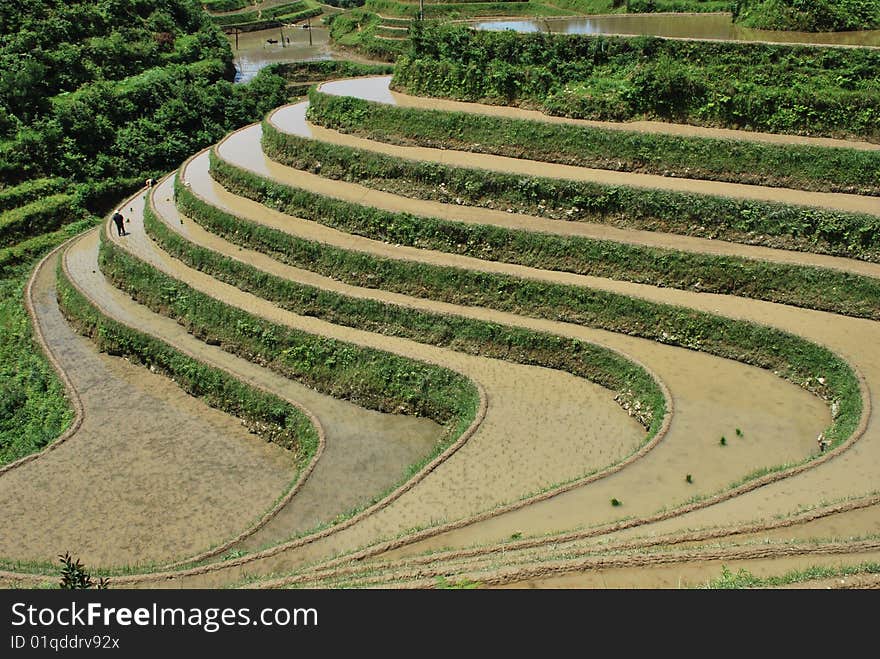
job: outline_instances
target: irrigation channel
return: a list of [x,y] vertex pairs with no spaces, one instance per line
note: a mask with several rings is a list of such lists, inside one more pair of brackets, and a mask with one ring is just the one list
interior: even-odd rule
[[[0,553],[9,569],[3,583],[41,584],[39,565],[74,547],[88,565],[109,570],[116,585],[156,587],[433,586],[438,579],[475,580],[487,585],[624,586],[693,585],[719,575],[722,564],[773,575],[805,566],[855,564],[880,558],[880,421],[875,413],[880,385],[880,325],[877,321],[741,297],[697,292],[482,258],[477,250],[448,251],[398,243],[331,223],[327,214],[310,218],[276,209],[231,183],[235,177],[292,186],[323,201],[414,216],[462,225],[500,227],[550,236],[582,237],[783,264],[806,264],[880,279],[880,265],[866,261],[536,216],[402,195],[286,166],[263,152],[261,124],[235,132],[123,206],[129,235],[118,236],[108,223],[52,253],[36,271],[27,295],[42,340],[80,403],[79,424],[55,447],[0,474],[4,513]],[[272,322],[271,342],[289,328],[410,361],[412,374],[432,364],[473,387],[473,401],[455,425],[336,399],[279,373],[265,355],[234,354],[223,339],[205,342],[161,305],[135,302],[108,268],[107,251],[169,280],[159,288],[220,301],[253,324]],[[829,350],[850,366],[855,414],[848,432],[827,452],[818,451],[816,437],[837,421],[839,400],[821,395],[828,373],[810,373],[811,389],[765,369],[673,341],[595,327],[562,314],[538,313],[540,298],[510,309],[491,302],[494,281],[607,293],[782,330]],[[304,410],[321,441],[310,465],[297,465],[287,451],[247,433],[237,419],[184,394],[165,378],[118,357],[101,354],[65,322],[56,302],[57,286],[77,289],[99,313]],[[278,109],[267,118],[274,130],[314,141],[451,166],[763,200],[773,199],[880,214],[877,198],[614,172],[443,149],[391,145],[329,130],[306,121],[306,101]],[[653,385],[659,409],[649,432],[637,418],[641,403],[561,366],[540,365],[513,346],[485,357],[456,339],[432,339],[446,325],[540,335],[637,370]],[[412,97],[389,91],[389,76],[325,83],[321,91],[403,106],[530,117],[519,110]],[[255,280],[318,289],[325,304],[304,311],[289,299],[211,269],[211,254]],[[431,273],[443,270],[486,281],[485,297],[468,300],[441,296],[429,286]],[[279,241],[304,240],[314,257],[294,262],[288,250],[249,240],[261,231]],[[379,324],[321,314],[359,305],[382,310]],[[379,275],[410,268],[424,284],[404,289]],[[220,211],[242,230],[223,231],[206,221]],[[322,269],[321,250],[331,250],[348,265]],[[372,275],[356,279],[354,263],[379,263]],[[419,315],[421,324],[393,324],[401,314]],[[666,125],[643,125],[641,130],[668,130]]]

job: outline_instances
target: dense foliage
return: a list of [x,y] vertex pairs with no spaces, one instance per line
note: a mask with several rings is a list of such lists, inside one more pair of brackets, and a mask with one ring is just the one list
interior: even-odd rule
[[201,5],[207,10],[211,12],[226,12],[239,10],[255,3],[257,0],[200,0]]
[[269,109],[287,101],[284,79],[268,70],[246,86],[233,85],[232,53],[227,40],[194,0],[31,0],[0,3],[0,269],[3,304],[0,313],[0,465],[37,450],[57,436],[72,417],[60,384],[40,352],[34,349],[29,319],[22,303],[22,293],[34,261],[60,242],[94,224],[93,214],[102,215],[141,185],[145,178],[173,169],[189,154],[222,138],[229,130],[258,119]]
[[[246,87],[232,85],[231,50],[224,36],[214,27],[203,20],[195,33],[172,36],[166,60],[160,51],[155,59],[138,58],[128,50],[153,37],[146,26],[141,41],[126,41],[124,36],[113,37],[120,41],[118,57],[129,63],[122,72],[110,58],[84,78],[67,79],[60,71],[71,67],[55,61],[58,74],[43,70],[46,86],[29,86],[7,71],[0,73],[0,99],[9,122],[8,140],[0,145],[0,182],[13,183],[30,178],[57,176],[80,181],[140,176],[165,171],[199,148],[219,139],[231,128],[251,120],[285,100],[283,81],[278,76],[264,75]],[[9,54],[11,39],[6,37],[6,57],[24,63],[33,61],[30,53]],[[130,62],[140,62],[140,69]]]
[[815,32],[865,30],[880,29],[880,0],[737,0],[734,9],[735,21],[749,27],[772,30],[790,30]]
[[322,4],[325,4],[343,9],[349,9],[357,7],[363,6],[365,0],[327,0]]
[[458,26],[427,23],[411,28],[411,48],[397,65],[393,86],[415,94],[538,107],[552,114],[603,120],[646,118],[783,133],[858,137],[880,142],[880,50],[769,44],[676,40],[653,37],[620,37],[477,31]]
[[[572,12],[553,6],[552,2],[547,4],[525,0],[494,0],[483,2],[475,2],[467,0],[446,0],[442,2],[424,2],[422,9],[425,18],[450,20],[481,17],[504,16],[541,16],[566,15]],[[420,7],[418,2],[408,2],[404,0],[365,0],[364,9],[385,16],[391,16],[415,18],[419,17]]]

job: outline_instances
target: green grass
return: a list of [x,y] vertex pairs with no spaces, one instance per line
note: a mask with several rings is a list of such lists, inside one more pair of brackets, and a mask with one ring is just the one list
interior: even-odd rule
[[[413,161],[286,135],[264,122],[264,145],[300,168],[317,171],[315,162],[321,162],[320,173],[325,176],[375,180],[375,184],[400,188],[400,193],[449,201],[459,198],[463,203],[492,208],[514,208],[521,212],[570,221],[587,221],[611,224],[619,227],[674,233],[880,262],[880,216],[726,197],[526,176]],[[310,92],[310,118],[333,129],[373,122],[366,117],[375,109],[349,97],[332,97],[314,91]],[[387,135],[384,128],[365,134],[373,140]],[[379,107],[374,110],[382,116],[386,109]]]
[[83,219],[86,214],[77,197],[73,195],[63,193],[40,198],[27,204],[0,214],[0,248],[10,247],[21,241],[56,230],[63,225]]
[[309,119],[315,123],[382,142],[462,150],[571,165],[672,176],[822,191],[880,195],[880,150],[873,151],[798,145],[782,145],[738,140],[666,135],[497,117],[465,112],[450,112],[402,107],[316,92],[310,94]]
[[747,27],[771,30],[789,30],[813,32],[871,30],[880,28],[880,3],[875,0],[813,0],[806,2],[795,0],[739,0],[735,21]]
[[153,311],[176,319],[199,339],[219,345],[225,350],[278,372],[327,394],[367,408],[389,413],[398,413],[430,418],[448,428],[459,428],[472,410],[476,389],[465,377],[448,369],[420,362],[393,354],[307,333],[268,321],[219,301],[171,278],[105,240],[100,249],[100,266],[108,279]]
[[731,12],[736,0],[628,0],[627,4],[629,8],[628,13],[679,12],[697,13],[712,12]]
[[377,32],[382,21],[378,14],[372,13],[359,8],[330,16],[327,20],[331,41],[338,46],[356,51],[364,56],[384,61],[393,62],[404,52],[407,46],[407,41],[393,41],[377,38]]
[[735,573],[726,566],[722,566],[722,572],[721,576],[711,580],[704,586],[699,587],[710,589],[738,589],[749,588],[782,587],[814,580],[844,577],[880,573],[880,564],[872,562],[865,562],[857,565],[833,567],[815,566],[804,569],[793,570],[778,576],[759,577],[742,568]]
[[323,13],[323,9],[313,0],[295,0],[297,1],[278,5],[262,10],[255,10],[228,14],[212,15],[211,20],[226,31],[234,29],[245,32],[255,31],[280,26],[287,23],[297,22],[306,18],[317,16]]
[[53,232],[42,234],[15,244],[13,246],[0,249],[0,277],[16,277],[14,269],[22,264],[26,264],[32,267],[36,262],[36,258],[42,256],[52,248],[69,238],[95,225],[97,218],[90,217],[67,225],[60,229]]
[[[329,322],[393,336],[400,336],[431,345],[446,347],[462,352],[520,363],[562,370],[597,383],[612,390],[634,410],[638,404],[637,420],[649,431],[645,442],[657,432],[665,415],[665,400],[657,384],[645,370],[610,350],[578,340],[446,314],[424,312],[393,304],[347,296],[280,278],[195,245],[169,229],[149,209],[145,216],[145,227],[150,236],[164,249],[190,266],[298,314],[317,317]],[[202,218],[212,213],[211,208],[190,198],[186,202]],[[219,222],[228,218],[217,216]]]
[[615,3],[611,0],[554,0],[552,4],[561,9],[565,9],[568,14],[600,14],[625,13],[625,0],[622,2],[620,7],[614,7]]
[[5,271],[0,283],[0,465],[6,464],[42,449],[64,431],[73,419],[73,412],[66,398],[63,385],[35,342],[29,317],[23,305],[24,290],[31,272],[39,257],[67,236],[56,236],[54,240],[48,239],[25,260]]
[[[463,0],[443,3],[424,2],[424,18],[430,20],[437,19],[449,20],[495,16],[550,16],[569,15],[571,12],[549,4],[511,0],[498,2],[467,2]],[[395,17],[417,18],[419,14],[419,2],[398,2],[394,0],[367,0],[364,6],[365,10],[386,16]]]
[[67,187],[66,180],[59,178],[43,178],[30,180],[14,186],[0,189],[0,212],[7,211],[37,200],[37,199],[62,192]]
[[[177,187],[177,196],[181,211],[232,242],[271,254],[285,262],[335,277],[353,285],[376,288],[463,305],[483,306],[528,316],[568,322],[620,332],[701,351],[765,368],[838,405],[836,418],[825,434],[834,445],[849,437],[859,422],[862,406],[859,384],[848,364],[827,349],[784,331],[680,307],[670,306],[588,288],[553,284],[507,276],[378,257],[301,240],[284,233],[231,216],[196,200],[183,186]],[[285,198],[285,188],[216,160],[212,175],[233,192],[321,222],[332,223],[335,208],[343,218],[357,211],[354,205],[337,205],[314,195]],[[822,386],[814,378],[820,372],[825,379]]]
[[[613,241],[535,232],[492,225],[476,225],[450,220],[380,210],[313,194],[303,189],[265,180],[249,190],[235,190],[248,196],[269,199],[292,214],[298,214],[353,233],[388,242],[540,268],[713,293],[730,294],[880,320],[880,279],[828,269],[633,245]],[[337,155],[328,162],[321,158],[321,176],[358,180],[380,170],[411,168],[417,172],[411,175],[418,183],[438,173],[477,181],[486,173],[482,170],[462,170],[432,163],[417,163],[356,150],[326,146],[281,134],[264,124],[264,151],[272,158],[294,167],[312,158],[289,158],[291,151],[303,144]],[[215,157],[212,167],[228,181],[231,166]],[[520,189],[528,188],[527,179],[508,177],[519,182]],[[334,161],[346,169],[334,173]]]
[[200,4],[208,11],[215,12],[225,12],[239,10],[251,5],[255,4],[255,0],[200,0]]
[[436,578],[435,583],[435,588],[440,589],[475,589],[480,588],[482,584],[478,581],[474,581],[466,578],[460,579],[449,579],[446,577],[441,575]]

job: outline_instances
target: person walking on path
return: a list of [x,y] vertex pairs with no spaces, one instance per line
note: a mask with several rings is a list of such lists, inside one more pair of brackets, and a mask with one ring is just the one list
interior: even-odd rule
[[116,226],[118,234],[121,237],[127,235],[124,225],[124,217],[118,210],[113,214],[112,218]]

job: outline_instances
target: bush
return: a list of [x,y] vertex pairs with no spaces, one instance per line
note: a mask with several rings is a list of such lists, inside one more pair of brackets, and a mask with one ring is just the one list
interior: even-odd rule
[[80,560],[74,560],[68,551],[64,555],[59,555],[59,559],[62,564],[61,574],[60,589],[69,589],[73,590],[84,589],[108,589],[109,582],[106,578],[102,578],[97,581],[93,581],[91,576],[85,569]]

